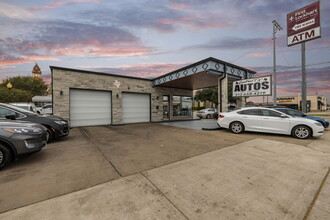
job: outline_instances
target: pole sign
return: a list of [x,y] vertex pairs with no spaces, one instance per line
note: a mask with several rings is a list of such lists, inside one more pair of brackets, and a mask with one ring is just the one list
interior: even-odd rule
[[316,2],[297,10],[287,14],[287,39],[288,47],[303,42],[321,37],[320,18],[320,2]]
[[233,93],[232,91],[233,97],[258,96],[267,96],[272,94],[272,80],[271,82],[272,76],[270,75],[268,76],[267,76],[256,78],[247,79],[235,81],[233,83]]

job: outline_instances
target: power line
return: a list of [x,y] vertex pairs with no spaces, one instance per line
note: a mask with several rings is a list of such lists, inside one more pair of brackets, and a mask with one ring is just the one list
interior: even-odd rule
[[[292,67],[281,67],[283,68],[279,67],[276,69],[280,70],[287,70],[292,69],[301,68],[301,66],[296,66]],[[313,64],[309,64],[305,66],[313,66],[317,65],[330,64],[330,61],[326,61],[326,62],[317,63]],[[273,68],[271,67],[264,67],[267,68]]]
[[285,62],[286,60],[287,65],[289,65],[290,67],[290,65],[284,52],[282,49],[282,45],[281,42],[278,41],[279,47],[281,53],[284,58]]
[[268,39],[264,44],[257,46],[253,48],[249,51],[243,54],[231,61],[229,62],[233,63],[246,55],[256,50],[256,49],[263,48],[266,44],[272,40],[273,39]]

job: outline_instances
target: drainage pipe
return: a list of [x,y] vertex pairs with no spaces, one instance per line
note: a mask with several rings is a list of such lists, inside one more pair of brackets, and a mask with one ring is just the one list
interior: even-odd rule
[[222,80],[228,75],[226,74],[227,68],[226,64],[224,64],[224,73],[223,75],[219,77],[218,82],[218,113],[222,112],[223,109],[222,100],[221,87],[222,89],[221,84]]

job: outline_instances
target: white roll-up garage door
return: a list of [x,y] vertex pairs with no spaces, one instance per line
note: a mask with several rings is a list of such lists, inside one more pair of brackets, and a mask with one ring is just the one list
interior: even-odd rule
[[126,123],[150,122],[150,95],[148,94],[125,93],[124,93],[123,92],[122,99],[122,114],[123,122]]
[[89,126],[100,125],[107,125],[111,123],[111,92],[105,91],[86,90],[76,89],[70,89],[70,123],[71,127]]

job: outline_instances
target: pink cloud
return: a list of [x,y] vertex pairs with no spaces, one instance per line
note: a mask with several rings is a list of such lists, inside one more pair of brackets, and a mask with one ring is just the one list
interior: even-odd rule
[[253,52],[255,53],[250,53],[249,56],[256,57],[263,57],[267,56],[271,54],[270,52]]
[[172,64],[164,63],[155,63],[151,64],[145,64],[131,65],[121,66],[117,68],[126,72],[129,72],[129,75],[137,76],[138,77],[145,78],[156,77],[167,73],[173,71],[186,65],[188,64],[186,63],[176,63]]
[[17,59],[13,58],[11,59],[9,58],[5,59],[1,59],[0,62],[0,68],[8,68],[9,65],[17,64],[28,63],[34,62],[38,60],[58,60],[58,58],[52,56],[44,55],[30,55],[28,56],[22,56],[22,57]]
[[61,1],[56,1],[52,3],[51,4],[39,7],[35,7],[28,9],[31,11],[36,11],[45,10],[47,9],[56,8],[64,4],[67,4],[67,2]]
[[28,9],[31,11],[38,11],[50,9],[55,8],[61,7],[59,6],[64,5],[71,3],[79,3],[92,2],[96,2],[98,3],[104,0],[70,0],[68,1],[56,1],[51,3],[51,4],[39,7],[35,7]]
[[94,2],[98,3],[104,1],[102,0],[70,0],[69,2],[81,3],[84,2]]
[[148,48],[129,46],[121,48],[114,48],[106,47],[104,48],[95,46],[89,47],[85,45],[83,45],[85,46],[79,45],[83,47],[79,48],[57,48],[53,51],[57,56],[78,55],[93,55],[114,56],[140,56],[144,55],[149,52],[150,52]]
[[[4,42],[6,47],[11,48],[12,53],[9,53],[5,56],[0,54],[0,58],[4,64],[13,63],[17,64],[26,62],[26,60],[37,59],[36,54],[41,55],[40,59],[56,59],[53,57],[66,56],[78,56],[82,55],[105,56],[118,56],[122,57],[137,56],[142,56],[154,52],[154,49],[143,45],[137,37],[126,31],[117,28],[109,27],[104,27],[66,22],[46,23],[47,29],[42,36],[37,36],[33,39],[29,41],[20,40],[11,38],[7,38]],[[67,34],[59,35],[56,34],[62,32]],[[15,54],[21,54],[20,58]]]
[[214,29],[221,28],[231,28],[232,26],[229,22],[222,20],[220,20],[215,16],[207,14],[200,14],[202,15],[198,15],[184,16],[179,18],[167,19],[158,19],[154,21],[155,23],[163,25],[179,25],[187,27],[194,30]]
[[165,19],[159,19],[154,21],[156,22],[154,23],[166,25],[172,24],[175,22],[173,20]]
[[42,77],[43,81],[47,84],[51,84],[51,80],[52,80],[50,76],[45,76],[47,77],[43,76]]
[[189,64],[191,63],[181,63],[177,62],[179,63],[152,63],[144,64],[128,65],[124,65],[116,67],[109,67],[87,66],[80,66],[77,68],[88,69],[89,69],[93,71],[104,72],[114,73],[120,75],[132,76],[136,77],[145,78],[153,78],[162,75],[180,68]]
[[189,5],[182,3],[173,2],[171,3],[170,3],[169,7],[176,10],[180,10],[185,9],[190,7]]

